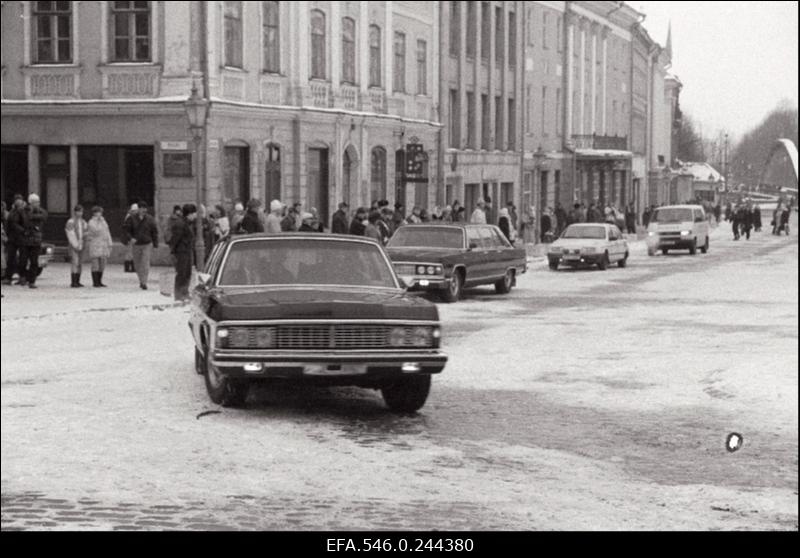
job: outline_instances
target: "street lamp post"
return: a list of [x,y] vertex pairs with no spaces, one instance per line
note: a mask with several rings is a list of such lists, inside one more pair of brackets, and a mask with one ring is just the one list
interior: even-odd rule
[[197,270],[201,269],[204,258],[205,248],[203,234],[203,223],[199,212],[203,201],[202,196],[202,186],[205,176],[204,165],[201,165],[202,151],[201,146],[203,141],[207,118],[208,102],[199,96],[196,85],[193,83],[190,96],[185,103],[185,108],[189,123],[189,127],[193,137],[195,165],[195,192],[198,215],[196,222],[195,263]]
[[540,144],[537,149],[533,154],[534,164],[534,186],[535,190],[534,199],[539,199],[536,205],[534,229],[534,243],[543,241],[540,237],[541,225],[541,221],[543,213],[543,206],[546,200],[542,198],[541,183],[541,167],[546,155]]

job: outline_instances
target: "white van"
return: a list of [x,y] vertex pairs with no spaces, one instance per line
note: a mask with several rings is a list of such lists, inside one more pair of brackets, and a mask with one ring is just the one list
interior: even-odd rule
[[648,227],[647,246],[649,255],[654,256],[659,249],[665,256],[670,250],[681,249],[688,249],[691,255],[695,255],[698,248],[705,254],[709,248],[709,224],[703,207],[699,205],[674,205],[656,208],[650,219]]

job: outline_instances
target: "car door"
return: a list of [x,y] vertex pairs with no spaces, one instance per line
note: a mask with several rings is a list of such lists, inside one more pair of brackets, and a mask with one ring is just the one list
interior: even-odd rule
[[612,262],[620,260],[624,257],[624,249],[621,232],[616,225],[608,227],[607,235],[608,241],[608,248],[610,260]]
[[704,246],[707,237],[709,228],[708,221],[705,217],[703,209],[695,209],[695,223],[696,235],[698,247]]
[[486,252],[481,237],[478,226],[467,226],[465,230],[467,237],[467,245],[468,249],[465,255],[466,279],[466,284],[474,284],[481,281],[485,275],[484,262],[486,258]]
[[496,270],[499,275],[503,275],[509,267],[517,267],[515,263],[515,250],[513,246],[506,238],[502,232],[498,227],[490,227],[493,241],[496,247],[495,250]]
[[480,229],[481,240],[485,250],[485,259],[483,263],[484,274],[482,275],[487,279],[496,279],[504,273],[504,270],[501,271],[502,265],[502,246],[494,234],[493,226],[482,226]]

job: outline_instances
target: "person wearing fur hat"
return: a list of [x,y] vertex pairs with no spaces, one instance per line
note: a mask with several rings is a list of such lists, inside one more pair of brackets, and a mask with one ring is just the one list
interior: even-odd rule
[[191,279],[194,242],[195,237],[194,228],[194,223],[197,218],[197,207],[193,204],[187,204],[182,207],[182,217],[174,223],[170,238],[170,251],[174,258],[176,275],[174,285],[174,300],[179,301],[189,300],[189,286]]
[[281,233],[281,223],[283,208],[283,204],[280,200],[274,199],[270,204],[270,212],[266,217],[265,232],[270,233]]
[[247,211],[240,225],[241,229],[247,234],[260,233],[264,233],[264,227],[259,216],[258,210],[261,205],[260,201],[256,199],[251,199],[247,205]]
[[65,231],[68,241],[68,249],[71,265],[71,288],[84,287],[80,282],[80,278],[82,270],[82,259],[84,248],[84,243],[87,233],[87,224],[83,217],[83,207],[80,205],[76,205],[73,210],[73,217],[66,222]]
[[109,228],[107,223],[103,216],[103,208],[95,205],[92,209],[92,216],[88,223],[87,232],[87,237],[89,256],[91,260],[91,270],[94,287],[106,287],[102,280],[107,260],[110,256],[113,242]]

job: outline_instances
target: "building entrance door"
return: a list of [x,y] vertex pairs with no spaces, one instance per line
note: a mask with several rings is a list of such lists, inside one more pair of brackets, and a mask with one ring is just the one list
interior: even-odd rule
[[44,225],[44,240],[61,244],[66,244],[66,238],[64,232],[66,221],[70,218],[71,208],[69,158],[69,146],[42,146],[40,153],[40,197],[42,207],[48,211],[48,217]]
[[281,200],[281,158],[280,147],[272,144],[267,146],[266,153],[265,188],[265,205],[267,205],[273,200]]
[[17,194],[21,195],[27,200],[29,189],[28,182],[29,178],[28,167],[28,145],[3,145],[0,160],[0,190],[2,190],[2,199],[6,204],[7,209],[12,208],[14,197]]
[[308,151],[308,175],[306,208],[317,207],[320,219],[326,226],[330,226],[329,217],[329,149],[311,148]]

